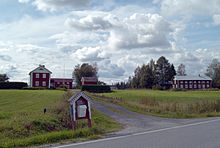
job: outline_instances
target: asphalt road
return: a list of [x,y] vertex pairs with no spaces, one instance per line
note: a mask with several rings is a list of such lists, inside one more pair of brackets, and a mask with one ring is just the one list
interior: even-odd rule
[[160,129],[156,130],[148,131],[140,133],[136,133],[124,136],[113,137],[109,138],[85,142],[59,146],[56,148],[220,148],[220,118],[210,118],[209,120],[193,123]]

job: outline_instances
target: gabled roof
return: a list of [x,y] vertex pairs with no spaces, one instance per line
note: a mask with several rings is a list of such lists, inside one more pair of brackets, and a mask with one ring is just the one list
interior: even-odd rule
[[91,100],[89,96],[88,96],[84,93],[80,91],[80,92],[75,93],[68,101],[71,102],[75,102],[76,101],[81,97],[85,98],[89,103]]
[[44,65],[38,65],[40,66],[30,72],[29,75],[34,72],[37,71],[46,71],[44,72],[48,73],[52,74],[53,73],[46,68],[45,67]]
[[208,77],[202,76],[176,76],[175,75],[174,80],[210,80],[211,82],[212,79]]
[[93,82],[97,82],[98,80],[98,78],[96,77],[83,77],[82,76],[81,81]]

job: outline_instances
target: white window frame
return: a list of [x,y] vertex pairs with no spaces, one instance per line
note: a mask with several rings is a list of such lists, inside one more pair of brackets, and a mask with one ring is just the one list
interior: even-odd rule
[[46,74],[43,74],[43,78],[46,78]]
[[39,81],[35,81],[35,86],[39,86]]
[[183,88],[183,85],[181,83],[180,87]]
[[39,78],[39,74],[35,74],[37,75],[34,77]]
[[46,81],[43,81],[42,84],[42,86],[46,86]]
[[185,83],[185,88],[188,89],[188,85],[186,84]]
[[190,89],[192,89],[192,84],[190,84]]

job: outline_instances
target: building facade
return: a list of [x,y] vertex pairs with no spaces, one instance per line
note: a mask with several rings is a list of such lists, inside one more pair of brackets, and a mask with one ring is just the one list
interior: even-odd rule
[[50,79],[52,72],[47,69],[46,69],[44,65],[39,65],[39,67],[38,67],[29,73],[30,77],[30,87],[45,87],[50,88]]
[[51,84],[51,86],[52,86],[56,88],[61,87],[59,86],[63,86],[63,85],[68,87],[68,89],[72,89],[73,83],[73,79],[59,78],[51,78],[51,82],[50,80]]
[[44,65],[39,65],[39,67],[38,67],[29,73],[30,77],[30,87],[43,87],[50,88],[52,86],[56,88],[61,87],[59,86],[64,85],[68,86],[68,89],[72,89],[73,79],[65,78],[51,78],[51,76],[52,72],[47,69],[46,69]]
[[212,82],[211,78],[199,76],[175,76],[172,82],[172,84],[173,88],[177,88],[190,89],[204,89],[211,88],[211,82]]
[[98,83],[98,78],[96,77],[82,77],[81,81],[82,85],[97,85]]

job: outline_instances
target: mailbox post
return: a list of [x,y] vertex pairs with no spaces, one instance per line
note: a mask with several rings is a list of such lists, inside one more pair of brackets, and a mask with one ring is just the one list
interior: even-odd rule
[[88,127],[91,127],[91,113],[90,100],[91,100],[86,94],[82,92],[79,92],[77,93],[70,98],[69,100],[71,107],[71,115],[72,127],[74,131],[76,127],[76,120],[84,119],[88,119]]

